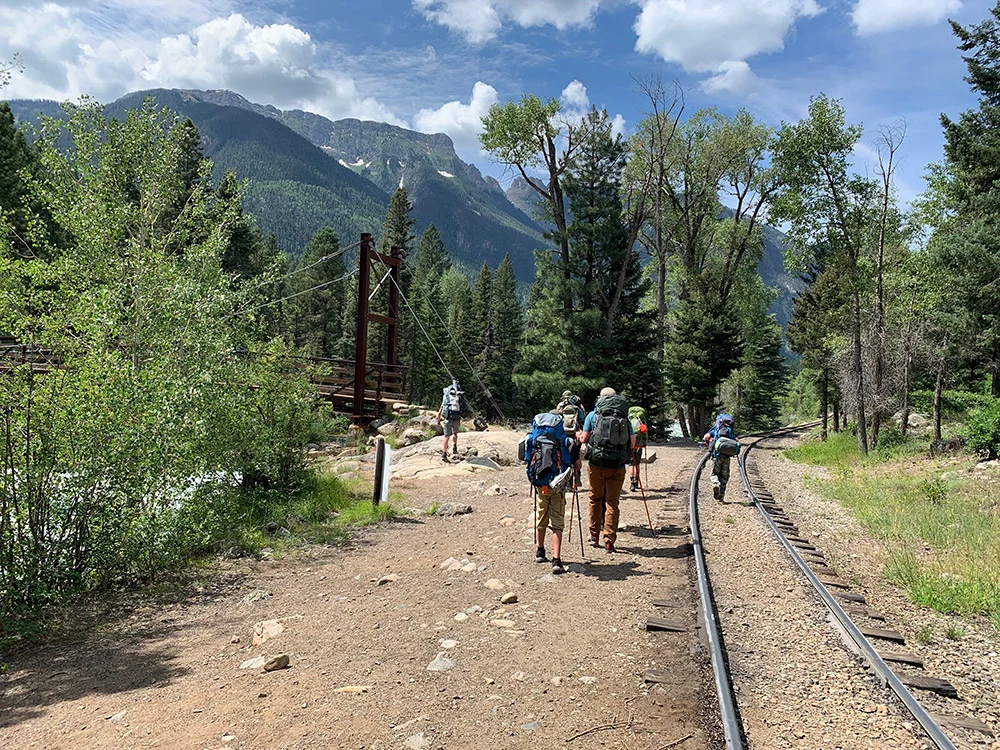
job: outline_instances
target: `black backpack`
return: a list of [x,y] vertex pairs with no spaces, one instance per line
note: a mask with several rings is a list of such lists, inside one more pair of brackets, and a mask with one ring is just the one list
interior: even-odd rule
[[589,461],[594,466],[608,468],[617,468],[627,465],[630,454],[630,424],[627,415],[627,403],[622,395],[600,397],[596,404],[594,425],[589,437],[590,453]]

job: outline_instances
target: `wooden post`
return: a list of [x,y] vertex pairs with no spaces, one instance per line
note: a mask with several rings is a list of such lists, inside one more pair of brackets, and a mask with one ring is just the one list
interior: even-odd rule
[[373,241],[372,234],[362,232],[358,254],[359,265],[356,328],[355,365],[353,403],[353,419],[356,425],[363,421],[366,374],[368,319],[368,301],[370,281],[370,264]]

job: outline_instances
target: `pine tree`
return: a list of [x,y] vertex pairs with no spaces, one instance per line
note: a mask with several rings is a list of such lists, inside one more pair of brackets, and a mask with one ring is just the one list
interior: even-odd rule
[[519,358],[518,350],[523,336],[523,311],[517,295],[517,282],[509,255],[505,255],[493,276],[491,288],[491,322],[489,326],[492,336],[492,362],[482,371],[482,377],[494,400],[506,417],[513,417],[517,412],[517,392],[511,377]]
[[[400,187],[393,193],[384,221],[378,247],[381,253],[388,255],[393,248],[401,248],[403,259],[409,254],[414,238],[412,227],[415,221],[411,216],[412,207],[405,188]],[[385,325],[370,325],[368,333],[368,361],[373,362],[385,362],[387,358],[387,339]],[[383,311],[387,309],[388,299],[388,286],[393,283],[388,278],[369,301],[369,309]],[[377,261],[373,267],[382,271],[373,276],[373,285],[377,283],[386,272]],[[398,340],[397,345],[405,352],[406,343]],[[400,301],[400,318],[407,307]]]
[[404,284],[412,312],[404,304],[401,309],[404,349],[409,370],[408,381],[409,397],[413,403],[434,403],[447,376],[427,338],[443,349],[449,339],[443,321],[446,311],[441,294],[441,278],[452,265],[436,227],[431,223],[421,236],[416,250],[407,260]]
[[331,227],[322,227],[311,239],[295,269],[297,273],[291,278],[285,294],[298,295],[290,299],[285,311],[288,318],[294,344],[314,355],[333,357],[338,355],[338,343],[342,339],[347,297],[346,286],[350,283],[345,277],[346,269],[342,256],[332,257],[340,248],[339,238]]
[[[551,408],[563,388],[590,393],[605,385],[613,385],[633,401],[653,410],[662,402],[661,376],[655,357],[658,344],[655,329],[655,313],[642,308],[647,287],[623,209],[622,182],[626,150],[621,138],[614,135],[606,113],[592,110],[583,129],[587,135],[562,183],[573,217],[566,229],[571,253],[567,274],[561,257],[537,256],[536,282],[529,298],[528,332],[516,376],[530,407],[534,409]],[[566,315],[562,302],[572,298],[572,311]]]
[[[48,217],[49,213],[32,199],[22,174],[36,175],[39,168],[39,161],[36,151],[28,143],[22,132],[18,129],[9,106],[6,102],[0,102],[0,208],[7,223],[7,237],[12,247],[19,252],[31,255],[41,252],[45,244],[45,235],[54,232],[56,228]],[[30,214],[42,216],[49,232],[38,233],[38,228],[31,220]]]

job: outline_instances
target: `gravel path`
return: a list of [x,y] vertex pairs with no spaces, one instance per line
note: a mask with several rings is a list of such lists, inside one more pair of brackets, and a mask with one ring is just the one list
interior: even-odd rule
[[[407,505],[425,509],[445,500],[471,503],[474,513],[451,517],[417,516],[363,533],[348,549],[309,547],[281,560],[222,564],[181,597],[160,605],[148,594],[133,597],[130,610],[119,596],[113,609],[88,611],[97,621],[12,656],[8,671],[0,677],[0,748],[103,748],[475,748],[482,750],[522,747],[612,748],[693,750],[718,746],[714,699],[697,631],[685,525],[672,484],[683,486],[697,451],[656,447],[660,459],[649,468],[649,508],[667,532],[654,539],[645,528],[645,513],[635,494],[625,495],[618,555],[586,547],[586,563],[558,579],[533,561],[530,521],[533,505],[520,467],[489,474],[394,483]],[[291,668],[269,673],[240,665],[255,656],[290,655]],[[682,633],[646,632],[645,619],[658,614],[690,626]],[[255,622],[278,620],[283,632],[257,646],[251,645]],[[563,555],[566,563],[581,563],[576,530]],[[647,686],[642,677],[649,670],[661,670],[666,682]],[[441,567],[451,557],[461,564],[457,570]],[[654,609],[653,599],[665,599],[670,607]],[[498,482],[503,494],[483,495]],[[500,602],[510,592],[517,601]]]
[[[773,537],[755,508],[748,506],[735,466],[725,502],[713,501],[706,469],[699,490],[703,535],[739,706],[750,746],[762,750],[785,748],[835,748],[848,750],[928,747],[914,732],[912,723],[895,711],[888,693],[862,672],[855,657],[846,651],[827,619],[827,611]],[[772,477],[765,468],[760,473],[780,504],[786,505],[787,478]]]
[[[955,685],[961,700],[956,701],[923,691],[915,691],[916,696],[931,713],[975,717],[1000,734],[1000,638],[991,623],[984,618],[962,618],[941,614],[913,604],[901,588],[885,580],[883,570],[888,553],[885,543],[871,535],[838,503],[824,499],[806,488],[810,478],[821,480],[827,476],[825,470],[793,463],[781,454],[781,448],[793,444],[788,440],[767,441],[753,452],[765,482],[804,535],[826,554],[829,563],[843,579],[852,583],[852,590],[865,596],[870,606],[887,617],[884,625],[901,633],[906,639],[905,649],[924,658],[926,675],[945,679]],[[959,747],[1000,750],[1000,742],[985,734],[947,726],[946,731]],[[965,631],[965,636],[955,641],[946,636],[948,630]]]

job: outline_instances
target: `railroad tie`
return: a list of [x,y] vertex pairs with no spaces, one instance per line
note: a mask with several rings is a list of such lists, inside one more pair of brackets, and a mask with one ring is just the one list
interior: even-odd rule
[[884,661],[904,664],[913,667],[923,669],[925,665],[923,659],[915,654],[908,653],[878,650],[876,651]]
[[985,734],[991,737],[995,736],[990,726],[975,717],[961,716],[952,716],[940,714],[932,714],[932,718],[939,724],[952,727],[975,731]]
[[898,674],[900,681],[908,687],[916,688],[933,692],[948,698],[958,699],[959,697],[957,690],[952,684],[943,679],[918,675],[902,674]]

